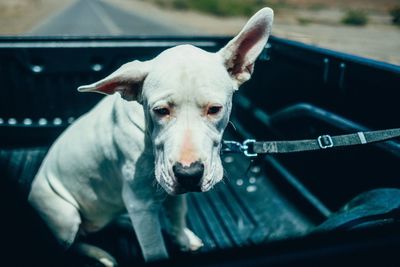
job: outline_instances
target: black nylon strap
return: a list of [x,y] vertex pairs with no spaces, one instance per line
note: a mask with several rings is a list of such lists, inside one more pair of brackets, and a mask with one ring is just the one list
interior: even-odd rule
[[358,145],[384,141],[398,137],[400,137],[400,128],[395,128],[395,129],[361,132],[350,134],[334,136],[325,135],[321,136],[316,139],[285,141],[274,141],[258,142],[256,141],[248,143],[248,151],[253,154],[266,153],[270,154],[279,153],[288,153],[304,151],[310,151],[338,147]]

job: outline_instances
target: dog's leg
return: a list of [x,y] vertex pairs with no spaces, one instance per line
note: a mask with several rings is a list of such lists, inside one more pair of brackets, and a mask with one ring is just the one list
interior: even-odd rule
[[118,265],[116,261],[113,256],[112,256],[107,252],[100,248],[86,243],[80,242],[75,243],[71,248],[75,253],[82,255],[84,255],[88,257],[96,260],[106,267],[114,267]]
[[168,196],[164,204],[166,214],[170,221],[170,229],[168,229],[172,237],[174,242],[179,246],[182,251],[195,251],[202,247],[203,243],[201,239],[196,236],[192,231],[187,228],[186,223],[187,206],[186,199],[186,195],[179,195],[175,196]]
[[53,191],[47,180],[38,178],[34,182],[28,198],[28,200],[32,206],[36,209],[51,231],[63,247],[68,248],[72,245],[78,233],[81,222],[81,218],[78,209],[72,204]]
[[80,214],[76,206],[72,204],[53,191],[47,180],[38,178],[32,185],[32,188],[29,197],[30,204],[35,208],[46,223],[54,235],[62,246],[84,256],[95,259],[107,267],[117,266],[115,259],[108,253],[97,247],[81,243],[74,243],[79,233],[81,222]]
[[127,210],[141,248],[144,259],[146,262],[164,259],[168,259],[168,255],[161,232],[161,227],[159,219],[159,211],[162,201],[157,193],[145,185],[142,187],[134,190],[128,183],[124,183],[122,195]]

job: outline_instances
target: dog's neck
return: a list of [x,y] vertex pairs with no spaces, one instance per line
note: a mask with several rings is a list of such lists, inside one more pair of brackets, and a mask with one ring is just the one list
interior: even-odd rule
[[145,154],[149,159],[153,160],[153,147],[150,136],[146,130],[147,124],[144,115],[143,106],[135,101],[127,101],[123,99],[118,95],[116,95],[113,112],[114,128],[114,141],[121,153],[127,158],[133,160],[137,160],[138,155]]

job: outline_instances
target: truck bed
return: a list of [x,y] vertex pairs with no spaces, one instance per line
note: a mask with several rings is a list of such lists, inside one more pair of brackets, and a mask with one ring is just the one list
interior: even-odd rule
[[[188,224],[205,244],[197,255],[187,255],[178,252],[165,236],[172,258],[182,260],[182,266],[192,265],[207,266],[222,264],[271,266],[278,263],[300,265],[313,259],[337,264],[347,261],[352,253],[355,260],[370,263],[384,254],[387,259],[396,255],[389,252],[400,244],[399,230],[381,228],[357,234],[342,235],[335,233],[314,237],[319,225],[333,217],[351,199],[364,192],[379,188],[399,188],[399,170],[400,146],[399,139],[385,143],[359,148],[276,156],[266,155],[251,159],[239,154],[222,154],[225,172],[224,179],[210,193],[188,193]],[[46,229],[26,202],[31,182],[50,145],[65,128],[99,101],[100,96],[91,94],[77,94],[76,88],[105,76],[121,64],[130,60],[151,58],[164,49],[182,43],[190,43],[211,51],[217,51],[229,38],[198,37],[194,38],[121,37],[109,38],[4,38],[0,39],[0,113],[0,178],[3,215],[1,229],[11,255],[16,252],[25,256],[11,257],[14,262],[24,265],[39,262],[50,265],[83,266],[87,263],[61,251]],[[272,37],[256,65],[254,76],[234,97],[234,106],[230,125],[225,134],[224,139],[241,141],[250,138],[261,140],[273,140],[315,138],[323,134],[339,134],[366,130],[399,127],[396,93],[400,85],[400,67],[326,50]],[[105,248],[117,257],[123,267],[141,261],[140,251],[127,216],[122,216],[118,221],[87,240]],[[373,246],[365,247],[367,240],[376,240]],[[168,223],[161,212],[160,217],[164,226]],[[212,256],[221,260],[211,261]]]
[[[288,198],[285,193],[280,191],[258,163],[254,163],[241,155],[224,155],[222,159],[224,163],[225,177],[214,189],[206,193],[191,193],[187,194],[188,208],[188,226],[204,241],[204,246],[200,251],[205,252],[223,249],[261,244],[268,241],[303,235],[313,227],[315,223]],[[18,184],[18,188],[22,196],[26,199],[33,178],[39,167],[49,147],[34,147],[30,148],[4,150],[0,150],[0,159],[3,164],[3,171],[6,169],[8,179],[14,179],[13,183]],[[164,227],[168,222],[162,213],[161,217]],[[126,217],[121,219],[128,224],[130,220]],[[94,239],[94,243],[99,240]],[[175,249],[170,246],[170,250]],[[135,238],[132,234],[131,239]]]

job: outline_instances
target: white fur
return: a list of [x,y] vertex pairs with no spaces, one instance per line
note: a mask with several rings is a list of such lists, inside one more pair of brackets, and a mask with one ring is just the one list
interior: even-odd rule
[[[69,127],[57,140],[51,148],[34,180],[28,200],[38,211],[59,241],[67,247],[89,247],[78,243],[79,234],[98,231],[123,212],[128,212],[146,261],[168,258],[161,234],[158,212],[164,202],[172,226],[170,231],[173,238],[183,250],[196,250],[202,246],[202,241],[188,229],[185,222],[186,206],[183,194],[187,191],[176,182],[172,168],[175,162],[183,162],[182,158],[204,163],[204,174],[200,184],[201,191],[207,191],[222,179],[223,171],[219,154],[221,137],[229,119],[232,95],[239,85],[250,78],[256,58],[266,44],[271,27],[273,14],[271,9],[265,8],[256,14],[231,42],[217,53],[210,53],[189,45],[179,46],[166,50],[150,61],[127,63],[111,75],[96,83],[80,87],[79,91],[98,92],[109,94],[116,92],[120,93],[105,97],[99,104]],[[114,264],[114,260],[87,249],[81,253],[89,254],[109,266]],[[166,107],[172,112],[167,116],[158,116],[153,109],[158,107]],[[222,111],[214,115],[207,115],[207,108],[211,105],[222,106]]]

